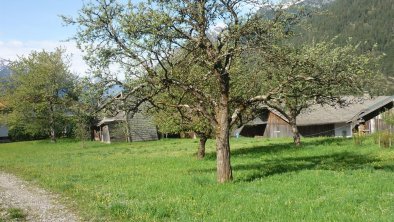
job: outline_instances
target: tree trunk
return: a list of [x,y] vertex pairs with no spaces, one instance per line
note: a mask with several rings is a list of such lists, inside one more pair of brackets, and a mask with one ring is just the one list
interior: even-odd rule
[[217,121],[218,123],[216,127],[216,140],[217,162],[217,178],[218,182],[222,183],[227,182],[232,180],[232,170],[230,160],[230,155],[229,132],[229,112],[227,106],[222,106],[218,108],[217,117]]
[[51,123],[50,134],[51,142],[56,142],[56,133],[54,128]]
[[129,112],[125,112],[125,117],[126,133],[126,142],[132,142],[131,133],[130,134],[131,129],[130,131],[129,115],[130,115]]
[[207,140],[208,139],[206,135],[202,134],[197,135],[200,137],[199,140],[199,147],[197,155],[198,159],[203,159],[205,156],[205,148]]
[[292,129],[293,135],[294,143],[296,146],[300,146],[301,145],[301,141],[300,134],[298,128],[296,124],[296,120],[294,119],[293,119],[289,121]]

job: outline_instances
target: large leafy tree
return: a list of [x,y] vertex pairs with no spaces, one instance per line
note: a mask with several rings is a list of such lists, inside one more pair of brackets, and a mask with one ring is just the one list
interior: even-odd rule
[[7,83],[7,87],[5,99],[10,112],[7,117],[10,130],[16,129],[24,131],[25,134],[32,135],[46,135],[50,137],[52,141],[56,141],[56,136],[63,130],[67,123],[71,113],[69,107],[73,98],[71,95],[73,90],[75,77],[69,71],[63,49],[57,49],[52,52],[42,51],[38,52],[34,51],[29,56],[20,58],[16,61],[12,63],[10,67],[12,72],[10,79]]
[[[230,161],[229,129],[238,117],[242,110],[258,101],[264,101],[270,98],[264,95],[259,95],[260,89],[252,74],[243,74],[233,66],[245,52],[264,51],[271,46],[273,42],[287,34],[295,15],[287,16],[281,12],[275,13],[271,20],[265,19],[247,12],[248,7],[254,9],[266,4],[266,1],[226,0],[201,0],[197,1],[175,0],[166,1],[152,0],[136,4],[129,2],[125,4],[112,0],[99,0],[94,3],[84,5],[77,18],[64,18],[66,23],[78,25],[79,29],[78,33],[75,37],[79,46],[87,52],[87,59],[92,66],[102,69],[114,63],[119,64],[128,74],[128,79],[133,79],[145,85],[144,89],[159,94],[164,90],[175,89],[188,95],[187,104],[181,104],[178,99],[166,101],[168,106],[179,107],[199,114],[208,120],[215,132],[217,157],[217,180],[222,183],[232,179],[232,171]],[[197,64],[200,72],[192,75],[193,69],[189,68]],[[241,85],[232,83],[233,79],[246,81]],[[234,93],[238,90],[244,90],[244,94]]]

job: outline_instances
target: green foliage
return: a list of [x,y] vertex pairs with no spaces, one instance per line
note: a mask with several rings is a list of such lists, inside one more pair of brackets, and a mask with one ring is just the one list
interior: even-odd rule
[[67,63],[65,61],[63,49],[57,49],[53,52],[48,52],[44,51],[38,52],[33,52],[27,57],[20,58],[11,64],[12,75],[7,83],[6,93],[4,99],[9,112],[7,115],[7,125],[11,132],[11,136],[16,135],[15,139],[27,136],[33,138],[44,135],[48,136],[52,133],[54,137],[62,134],[61,133],[70,121],[69,114],[69,108],[73,99],[71,94],[74,84],[74,76],[69,72]]
[[91,139],[91,131],[90,124],[84,121],[82,120],[84,119],[77,119],[75,124],[74,127],[74,137],[82,142],[82,147],[85,148],[85,142]]
[[280,45],[273,48],[269,55],[257,57],[257,62],[245,60],[244,65],[246,72],[255,72],[259,73],[259,79],[263,84],[262,89],[263,93],[274,92],[271,96],[277,100],[277,105],[289,106],[288,109],[292,108],[301,109],[307,107],[309,102],[322,104],[331,102],[335,99],[344,95],[362,95],[366,89],[371,89],[380,76],[377,66],[380,57],[373,52],[361,54],[357,52],[359,45],[353,45],[339,46],[334,43],[335,39],[328,42],[322,42],[295,47],[290,44]]
[[357,145],[363,145],[363,144],[366,140],[366,138],[367,140],[366,135],[358,133],[354,133],[353,136],[353,140],[356,146]]
[[22,209],[16,208],[11,208],[7,210],[8,214],[9,214],[9,218],[12,220],[19,219],[17,220],[22,220],[26,219],[26,213],[24,213]]
[[4,207],[0,205],[0,222],[10,222],[8,221],[21,222],[26,221],[27,214],[21,209],[20,208],[8,207],[2,208]]
[[104,89],[99,84],[95,84],[90,78],[81,78],[83,79],[78,79],[75,83],[72,94],[76,97],[71,106],[69,107],[71,112],[73,113],[72,120],[73,124],[71,130],[73,131],[74,137],[82,142],[82,146],[85,146],[85,141],[91,139],[92,128],[96,125],[98,117],[98,113],[100,106],[99,104],[102,99]]
[[393,110],[389,110],[381,114],[383,120],[387,125],[388,126],[386,130],[381,132],[376,133],[375,138],[377,137],[377,141],[380,146],[383,147],[387,148],[392,147],[394,146],[394,114]]
[[[366,43],[359,46],[359,52],[367,52],[373,49],[376,44],[379,51],[385,55],[379,64],[382,71],[386,76],[393,78],[394,62],[394,42],[392,26],[392,22],[390,22],[394,16],[394,5],[392,0],[381,0],[377,1],[365,0],[337,0],[318,11],[309,19],[305,20],[305,26],[307,30],[302,32],[298,42],[306,42],[319,41],[332,38],[338,36],[336,42],[344,47],[347,43],[350,36],[354,43]],[[387,82],[381,82],[382,85],[387,84]],[[390,91],[394,90],[392,87]]]
[[387,111],[382,114],[383,118],[383,121],[387,124],[393,126],[394,126],[394,111],[392,110],[388,110],[390,111]]
[[388,131],[383,131],[385,132],[380,133],[379,140],[380,138],[379,145],[382,147],[388,148],[393,146],[394,144],[394,135],[393,133]]
[[[78,210],[84,220],[97,221],[254,221],[258,218],[269,221],[391,221],[394,216],[392,192],[394,176],[394,150],[380,148],[367,138],[362,146],[356,146],[351,139],[333,138],[307,138],[299,149],[295,149],[290,139],[270,140],[241,138],[232,140],[232,154],[234,172],[236,179],[233,183],[217,184],[215,172],[216,168],[214,141],[208,140],[206,160],[201,161],[193,157],[197,140],[167,140],[138,143],[114,143],[110,145],[96,142],[86,142],[86,149],[81,149],[78,142],[67,140],[61,140],[55,144],[45,141],[40,141],[0,144],[0,169],[34,181],[51,191],[60,193],[73,208]],[[222,211],[223,207],[230,207],[232,211]]]

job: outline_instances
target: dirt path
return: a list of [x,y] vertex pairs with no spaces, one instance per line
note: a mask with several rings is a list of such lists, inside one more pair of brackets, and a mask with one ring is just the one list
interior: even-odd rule
[[6,215],[12,210],[18,209],[22,210],[25,215],[20,219],[15,219],[15,221],[22,221],[53,222],[74,222],[79,221],[79,218],[64,206],[57,201],[58,197],[57,196],[26,182],[8,173],[0,172],[0,221],[10,219],[10,215]]

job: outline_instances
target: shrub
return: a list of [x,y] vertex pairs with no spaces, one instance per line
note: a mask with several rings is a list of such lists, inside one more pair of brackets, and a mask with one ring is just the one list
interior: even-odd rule
[[393,134],[389,132],[385,131],[381,133],[380,139],[380,143],[379,143],[381,147],[383,147],[387,148],[393,146],[394,138]]
[[366,138],[366,136],[362,134],[361,135],[357,133],[356,133],[354,134],[353,135],[353,139],[355,144],[358,145],[362,145]]

